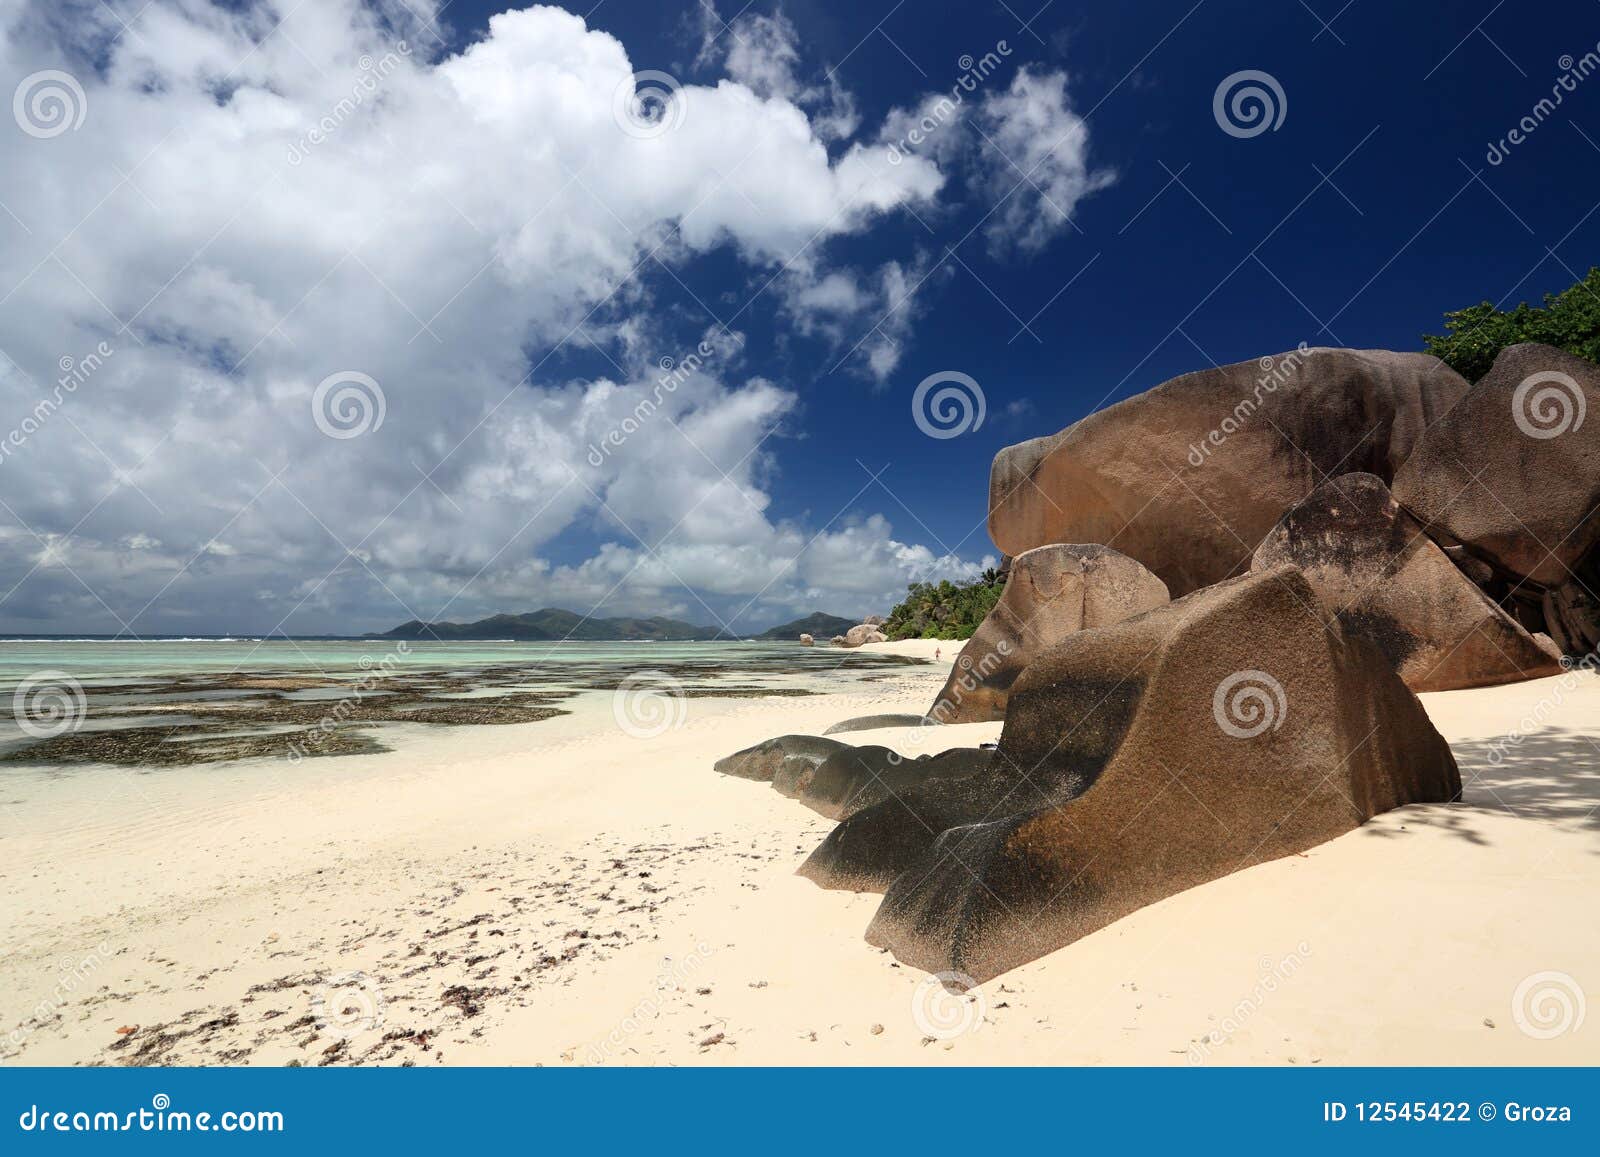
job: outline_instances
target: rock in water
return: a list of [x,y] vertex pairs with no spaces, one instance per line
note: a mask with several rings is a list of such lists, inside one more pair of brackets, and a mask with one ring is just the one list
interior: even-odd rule
[[1433,357],[1419,354],[1316,348],[1184,375],[1091,415],[1057,434],[1006,448],[996,456],[991,474],[989,530],[1000,551],[1013,555],[1051,543],[1100,543],[1114,548],[1155,572],[1174,598],[1246,570],[1254,547],[1282,514],[1332,474],[1363,470],[1391,480],[1425,430],[1468,392],[1465,380]]
[[1078,630],[1108,625],[1169,602],[1166,586],[1142,565],[1105,546],[1056,544],[1027,551],[1015,558],[1001,598],[959,654],[950,676],[928,715],[939,723],[966,723],[1004,719],[1008,687],[1034,658]]
[[814,638],[811,634],[803,633],[799,637],[799,641],[802,646],[810,646],[814,645]]
[[1447,416],[1432,425],[1394,481],[1394,497],[1434,533],[1443,532],[1504,571],[1547,588],[1563,585],[1600,537],[1600,413],[1600,366],[1548,346],[1526,343],[1504,348],[1490,369]]
[[1256,863],[1300,852],[1353,829],[1380,812],[1412,802],[1446,802],[1459,797],[1460,779],[1448,747],[1384,656],[1368,641],[1324,625],[1315,594],[1299,571],[1285,567],[1223,583],[1131,620],[1071,636],[1035,661],[1014,684],[1000,747],[987,771],[963,779],[940,781],[856,813],[838,826],[800,871],[825,886],[889,886],[866,939],[919,969],[961,971],[983,981],[1082,937],[1143,906]]
[[794,759],[815,766],[838,750],[847,749],[849,744],[816,736],[791,734],[769,739],[717,761],[713,766],[716,771],[731,776],[770,783],[787,760]]
[[1326,608],[1350,633],[1365,636],[1385,653],[1409,688],[1419,692],[1493,685],[1556,674],[1561,672],[1559,649],[1547,642],[1543,645],[1483,593],[1395,502],[1381,479],[1369,474],[1346,474],[1324,484],[1284,516],[1257,548],[1252,566],[1257,572],[1292,563],[1302,571]]
[[881,746],[865,745],[839,751],[817,766],[796,795],[800,802],[829,819],[843,819],[861,810],[937,779],[950,779],[969,776],[986,769],[994,754],[992,750],[962,748],[911,758]]

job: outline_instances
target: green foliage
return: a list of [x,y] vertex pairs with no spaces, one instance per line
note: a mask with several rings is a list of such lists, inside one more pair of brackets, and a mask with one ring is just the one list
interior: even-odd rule
[[1490,301],[1445,314],[1446,335],[1424,335],[1427,352],[1436,356],[1472,382],[1488,371],[1498,353],[1505,347],[1522,342],[1543,343],[1600,363],[1600,268],[1592,268],[1584,279],[1559,294],[1547,294],[1543,309],[1523,303],[1509,311],[1500,311]]
[[991,568],[978,578],[964,583],[914,583],[909,586],[907,598],[892,610],[882,630],[889,639],[924,638],[946,640],[962,640],[970,637],[999,599],[1004,583],[999,572]]

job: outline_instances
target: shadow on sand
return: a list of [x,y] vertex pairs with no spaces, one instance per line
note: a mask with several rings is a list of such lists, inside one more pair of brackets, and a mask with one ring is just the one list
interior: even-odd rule
[[[1463,784],[1463,803],[1451,807],[1430,809],[1429,822],[1473,843],[1486,846],[1490,843],[1475,827],[1474,820],[1487,812],[1500,811],[1517,818],[1553,822],[1568,830],[1600,831],[1600,745],[1586,732],[1552,726],[1513,743],[1502,737],[1451,743]],[[1390,837],[1395,833],[1370,825],[1363,830],[1376,837]]]

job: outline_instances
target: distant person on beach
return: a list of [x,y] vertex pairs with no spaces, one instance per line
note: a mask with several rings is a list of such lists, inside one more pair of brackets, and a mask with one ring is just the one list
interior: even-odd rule
[[941,654],[941,649],[936,646],[935,657],[936,661],[940,660]]

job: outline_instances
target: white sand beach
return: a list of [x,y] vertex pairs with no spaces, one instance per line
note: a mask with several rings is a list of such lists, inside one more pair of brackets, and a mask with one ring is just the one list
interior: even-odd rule
[[[400,751],[263,769],[261,765],[59,776],[13,799],[0,852],[0,964],[5,1060],[30,1064],[212,1063],[677,1064],[1600,1064],[1600,1015],[1574,1024],[1583,992],[1600,993],[1600,931],[1590,917],[1600,870],[1600,681],[1587,674],[1421,697],[1460,762],[1467,803],[1401,808],[1302,856],[1261,864],[1150,907],[957,999],[861,939],[879,897],[824,891],[792,874],[831,824],[765,785],[715,774],[713,760],[774,734],[813,732],[852,715],[926,708],[958,644],[881,644],[944,662],[898,671],[869,692],[769,700],[692,700],[683,727],[643,740],[588,716],[515,726],[420,730]],[[847,738],[920,752],[996,739],[999,724],[854,733]],[[1544,719],[1496,766],[1489,746],[1536,712]],[[1544,1018],[1565,994],[1566,1030],[1550,1036]]]

